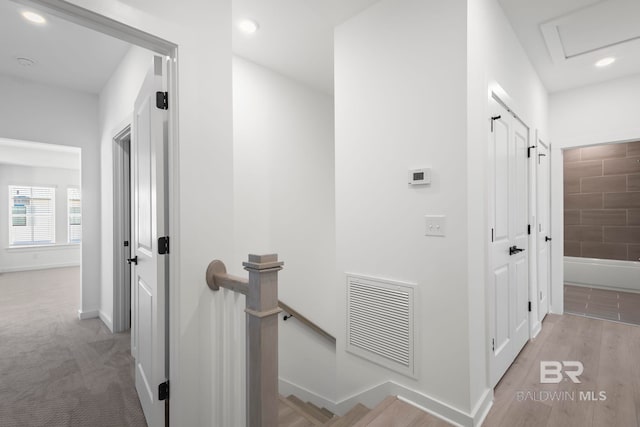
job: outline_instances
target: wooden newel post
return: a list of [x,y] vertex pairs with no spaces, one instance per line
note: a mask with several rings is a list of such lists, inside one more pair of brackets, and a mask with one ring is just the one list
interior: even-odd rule
[[282,269],[283,262],[278,262],[277,254],[261,255],[249,255],[248,261],[242,264],[249,273],[248,293],[246,299],[246,368],[247,400],[246,404],[247,426],[252,427],[272,427],[278,425],[278,315],[281,311],[278,307],[277,278],[278,271]]

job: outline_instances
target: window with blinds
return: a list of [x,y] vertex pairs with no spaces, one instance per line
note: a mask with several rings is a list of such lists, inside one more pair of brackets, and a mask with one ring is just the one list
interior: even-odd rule
[[82,231],[81,222],[81,196],[79,188],[67,188],[67,195],[68,219],[68,243],[80,243]]
[[9,233],[10,245],[27,245],[50,244],[55,243],[55,188],[45,187],[9,186],[9,196],[10,216]]

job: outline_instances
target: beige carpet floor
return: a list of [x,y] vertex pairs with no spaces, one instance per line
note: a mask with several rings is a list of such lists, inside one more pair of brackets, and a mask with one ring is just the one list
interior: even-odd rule
[[84,427],[95,426],[147,426],[135,391],[129,333],[112,334],[99,319],[78,320],[77,313],[80,292],[78,267],[37,271],[0,274],[0,427],[43,426],[51,427],[60,426]]

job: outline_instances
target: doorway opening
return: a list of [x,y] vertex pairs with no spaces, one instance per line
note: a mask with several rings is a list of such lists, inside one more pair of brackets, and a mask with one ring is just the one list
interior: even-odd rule
[[567,313],[626,323],[640,324],[640,285],[637,279],[640,273],[640,211],[637,207],[640,199],[640,143],[634,141],[584,146],[563,150],[564,183],[564,306]]
[[114,272],[114,306],[113,333],[129,330],[131,326],[131,268],[127,260],[131,259],[131,178],[130,152],[131,134],[131,125],[129,124],[114,137],[113,142],[113,240],[114,262],[113,266]]
[[[78,127],[87,128],[90,135],[83,138],[89,148],[86,158],[91,162],[83,170],[91,173],[87,182],[96,187],[87,195],[102,209],[90,215],[97,223],[85,237],[93,239],[93,245],[85,247],[85,252],[95,263],[90,270],[97,277],[90,281],[93,292],[81,295],[81,320],[99,316],[106,325],[116,330],[125,330],[132,324],[154,335],[147,334],[136,340],[137,344],[146,346],[139,354],[133,351],[135,369],[145,364],[145,373],[150,373],[143,389],[136,374],[135,385],[149,425],[154,426],[164,425],[168,398],[166,388],[169,372],[168,324],[169,300],[166,293],[170,260],[167,250],[159,251],[158,237],[168,235],[171,218],[165,208],[164,202],[170,199],[178,177],[170,171],[177,148],[177,98],[177,45],[64,1],[24,1],[48,23],[48,28],[63,31],[63,21],[125,42],[153,52],[144,64],[137,62],[139,74],[132,80],[123,81],[113,77],[117,71],[128,72],[131,56],[127,50],[117,66],[95,68],[111,70],[112,74],[96,84],[87,96],[77,96],[86,103],[77,109],[91,115],[91,120],[79,120]],[[112,288],[114,281],[110,277],[116,267],[112,265],[132,257],[125,253],[116,255],[117,249],[121,249],[128,234],[146,238],[139,247],[153,260],[162,255],[162,261],[155,263],[143,280],[136,280],[141,287],[149,285],[155,273],[163,288],[146,301],[155,304],[152,316],[141,316],[141,322],[136,323],[135,316],[129,314],[131,302],[129,289],[133,280],[127,283],[127,267],[121,268],[116,275],[118,287]],[[126,195],[124,180],[128,180],[125,168],[128,143],[128,155],[136,152],[145,156],[138,164],[138,189],[151,190],[146,193],[131,191],[135,195],[143,194],[146,198],[137,234],[128,231],[127,211],[136,212],[137,202],[126,206],[131,197]],[[131,131],[116,135],[122,153],[114,153],[121,158],[122,170],[112,177],[113,134],[108,135],[108,142],[104,137],[126,115],[133,116]],[[55,99],[59,104],[50,109],[54,118],[50,122],[65,123],[70,130],[75,117],[64,120],[55,120],[56,112],[64,110],[71,102],[58,96],[40,95],[44,98]],[[108,242],[114,235],[110,229],[114,224],[110,217],[112,213],[123,218],[117,243],[110,247]],[[94,49],[79,49],[98,64],[104,57],[102,48]],[[146,131],[137,136],[151,136],[134,151],[135,129],[144,129],[146,124]],[[113,213],[111,191],[119,192],[119,210]],[[150,261],[133,268],[133,275],[138,279],[141,271],[151,265]],[[152,418],[142,399],[142,392],[154,407]],[[146,87],[143,98],[141,88],[150,74],[154,80],[154,85]],[[68,92],[79,91],[72,78],[66,81]],[[162,234],[157,237],[155,217],[159,213]],[[111,91],[112,97],[104,96],[104,87],[115,86],[117,90]],[[162,115],[160,127],[157,120],[145,120],[158,114]],[[65,43],[53,41],[52,44],[68,49]],[[21,18],[20,11],[4,15]],[[37,66],[44,68],[46,60],[41,58]],[[84,41],[84,37],[72,37],[72,40]],[[166,102],[158,104],[158,98],[163,98]],[[46,85],[36,80],[33,84]],[[160,199],[164,204],[153,204]],[[62,91],[59,84],[54,90]],[[61,61],[75,64],[77,61]],[[94,51],[101,54],[91,56]],[[137,248],[132,241],[130,247]],[[42,103],[32,102],[39,107]],[[158,158],[161,162],[152,164]]]

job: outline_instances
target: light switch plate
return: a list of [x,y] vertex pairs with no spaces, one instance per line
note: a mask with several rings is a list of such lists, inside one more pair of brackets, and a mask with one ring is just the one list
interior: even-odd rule
[[445,236],[446,226],[446,217],[443,215],[426,215],[425,218],[425,236]]

